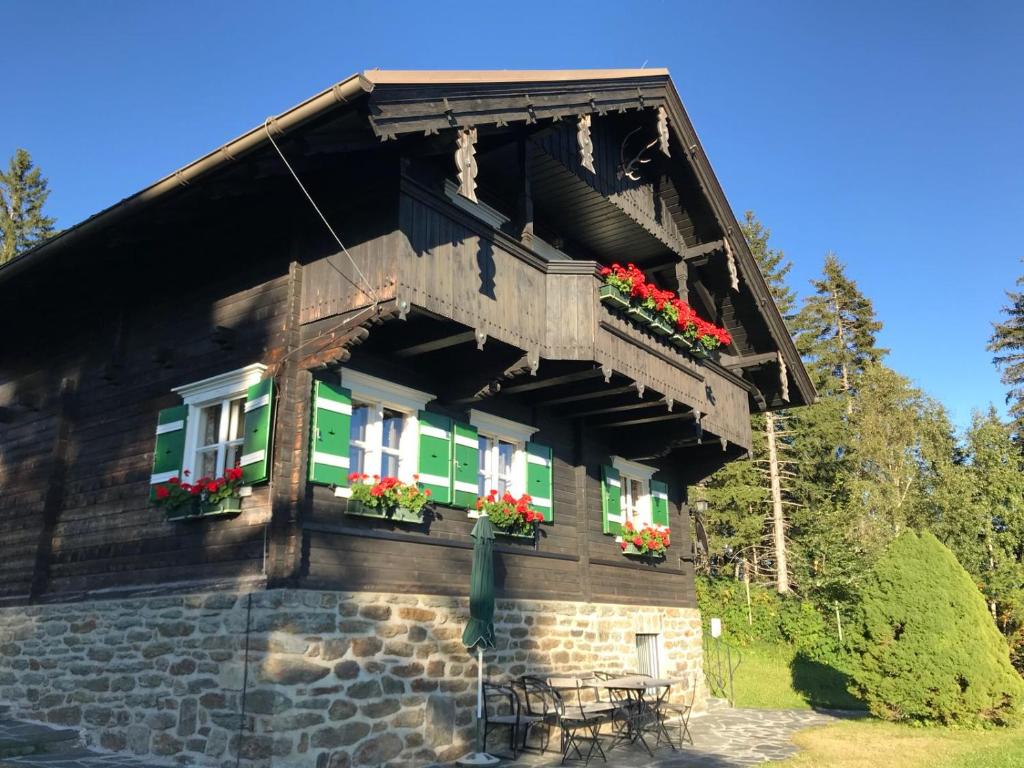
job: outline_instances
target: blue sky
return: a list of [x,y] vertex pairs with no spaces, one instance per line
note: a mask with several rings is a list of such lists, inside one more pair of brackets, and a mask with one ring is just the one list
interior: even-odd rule
[[1020,49],[1024,4],[1015,2],[624,2],[319,2],[271,3],[6,0],[0,70],[5,73],[0,158],[24,145],[51,180],[50,213],[67,227],[354,71],[370,68],[515,68],[668,67],[736,212],[752,208],[773,231],[773,243],[794,260],[793,285],[804,293],[828,249],[836,251],[886,324],[880,340],[893,351],[888,362],[945,404],[958,424],[967,423],[972,408],[1003,402],[1004,389],[984,347],[1007,290],[1021,271],[1024,249],[1016,238],[1024,223],[1024,62]]

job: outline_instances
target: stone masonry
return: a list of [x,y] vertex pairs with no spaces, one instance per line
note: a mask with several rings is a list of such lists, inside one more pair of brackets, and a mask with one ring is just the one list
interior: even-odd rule
[[[237,757],[251,767],[344,768],[348,766],[420,766],[450,761],[466,751],[471,737],[477,664],[460,643],[469,603],[464,599],[432,596],[274,589],[249,593],[227,592],[104,600],[0,609],[0,700],[11,705],[14,716],[81,729],[88,746],[182,764],[234,768]],[[660,634],[661,673],[670,677],[691,674],[698,684],[698,703],[703,703],[700,619],[695,609],[542,601],[499,600],[496,618],[498,648],[485,655],[485,676],[499,680],[520,675],[597,669],[636,670],[636,632]]]

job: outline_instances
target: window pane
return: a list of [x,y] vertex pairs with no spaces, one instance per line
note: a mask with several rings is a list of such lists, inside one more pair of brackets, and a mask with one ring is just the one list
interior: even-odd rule
[[508,478],[512,475],[512,466],[514,454],[514,446],[506,442],[499,442],[498,449],[498,461],[499,459],[498,473],[499,477]]
[[197,480],[204,477],[213,477],[217,474],[216,467],[217,450],[214,448],[209,450],[200,451],[197,456],[196,473],[192,480]]
[[478,436],[478,491],[480,496],[485,496],[495,485],[491,482],[490,471],[490,457],[493,440],[485,436]]
[[236,467],[240,463],[242,444],[227,445],[225,463],[225,468],[230,469]]
[[[244,408],[245,398],[240,398],[230,402],[228,440],[236,440],[243,437],[244,419]],[[228,466],[234,466],[229,461]]]
[[361,448],[350,444],[349,457],[349,473],[365,473],[365,451]]
[[399,447],[400,439],[405,418],[404,414],[387,409],[383,409],[383,428],[382,443],[383,447],[396,449]]
[[388,453],[384,453],[382,456],[382,462],[381,473],[382,477],[397,477],[399,472],[399,457],[396,455]]
[[200,422],[198,431],[199,437],[199,445],[204,446],[216,444],[219,438],[220,421],[221,413],[221,404],[204,407],[200,411]]
[[361,442],[366,440],[367,426],[370,415],[370,406],[363,404],[353,405],[350,426],[350,440],[356,440]]

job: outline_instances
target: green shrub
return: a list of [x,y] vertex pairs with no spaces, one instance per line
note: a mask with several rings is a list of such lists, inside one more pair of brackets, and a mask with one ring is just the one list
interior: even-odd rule
[[697,597],[706,633],[709,631],[710,617],[721,617],[723,626],[723,638],[734,645],[745,646],[755,643],[786,644],[792,645],[812,660],[833,663],[841,656],[836,627],[827,620],[813,603],[791,595],[783,596],[768,587],[750,584],[750,612],[749,617],[744,583],[730,579],[697,578]]
[[853,691],[868,704],[872,714],[889,720],[962,725],[1008,724],[1018,720],[1024,696],[1024,682],[1010,664],[1008,647],[989,615],[982,595],[951,552],[931,534],[904,533],[896,539],[868,573],[863,586],[856,625],[851,628]]

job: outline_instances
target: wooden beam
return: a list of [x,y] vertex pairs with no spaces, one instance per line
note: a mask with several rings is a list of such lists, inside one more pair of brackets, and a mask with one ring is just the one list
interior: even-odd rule
[[665,413],[660,415],[612,422],[603,423],[592,425],[596,428],[603,429],[630,426],[663,421],[676,420],[693,420],[694,416],[693,412],[688,412],[684,413]]
[[501,391],[506,394],[514,394],[546,388],[602,376],[602,371],[598,368],[588,370],[573,373],[535,381],[507,387],[503,387]]
[[636,410],[647,408],[651,408],[659,406],[667,409],[667,402],[664,400],[649,400],[646,401],[602,408],[596,408],[588,411],[572,412],[565,414],[569,418],[578,418],[608,413],[613,413]]
[[535,404],[541,406],[550,406],[582,401],[602,398],[636,391],[635,384],[631,384],[620,387],[615,387],[599,390],[586,392],[575,395],[565,396],[549,400],[540,401]]
[[710,292],[701,280],[693,280],[691,283],[703,303],[704,303],[712,321],[718,324],[719,320],[719,311]]
[[770,352],[745,355],[732,355],[720,354],[720,364],[724,367],[732,369],[742,369],[756,366],[771,362],[777,362],[778,352]]
[[396,357],[401,358],[414,356],[436,351],[461,344],[470,342],[475,340],[476,336],[475,331],[469,331],[414,345],[398,350],[391,354]]

